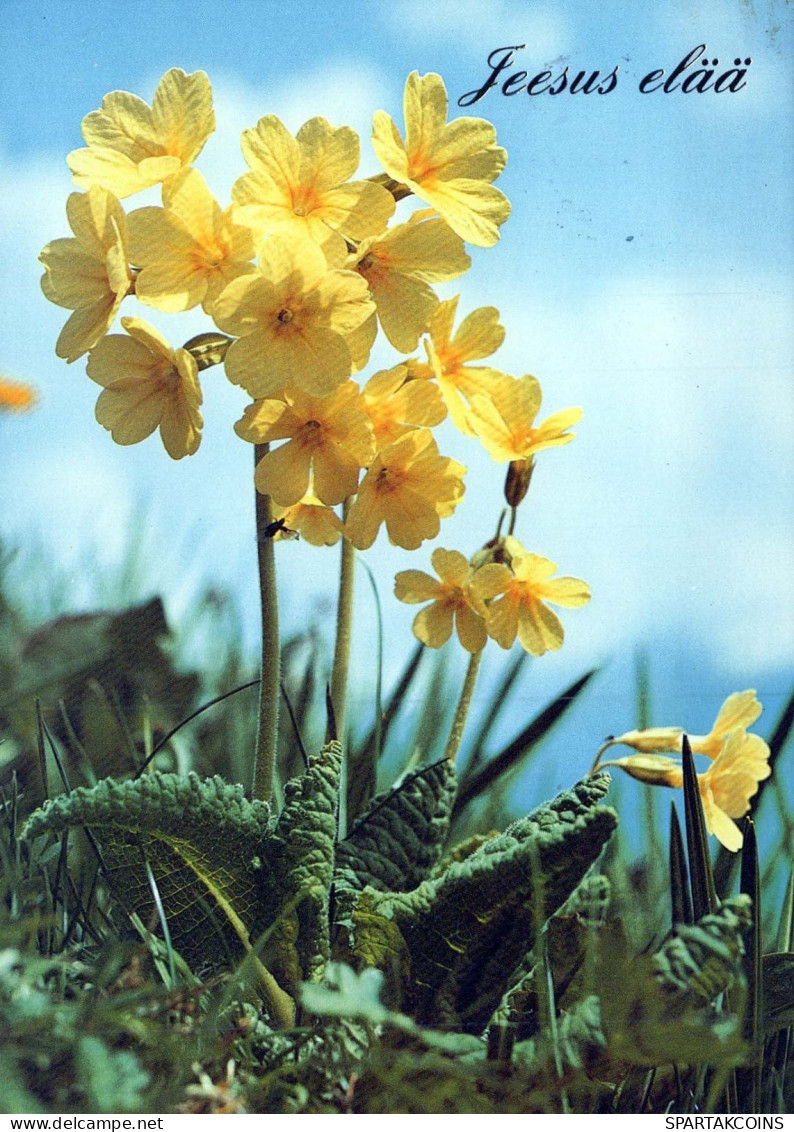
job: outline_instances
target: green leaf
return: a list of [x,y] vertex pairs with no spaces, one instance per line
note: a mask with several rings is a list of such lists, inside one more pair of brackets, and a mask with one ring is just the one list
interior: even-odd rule
[[794,952],[775,952],[764,955],[762,960],[764,1013],[763,1024],[765,1033],[769,1035],[787,1027],[794,1026]]
[[272,834],[260,851],[259,900],[254,927],[255,933],[269,931],[264,958],[278,981],[291,993],[296,993],[302,980],[320,980],[330,955],[329,904],[334,864],[341,755],[341,745],[335,740],[325,746],[319,754],[310,756],[308,772],[289,781],[284,788],[284,806]]
[[744,954],[743,934],[751,924],[752,908],[750,899],[744,894],[723,902],[717,911],[703,916],[695,925],[679,925],[675,932],[655,954],[653,959],[659,984],[665,993],[669,1010],[709,1004],[741,975],[741,960]]
[[[403,1007],[420,1021],[436,1025],[462,1024],[475,1029],[484,1027],[504,993],[512,973],[531,946],[537,929],[564,903],[599,854],[618,822],[614,811],[598,804],[609,787],[609,775],[600,774],[591,777],[486,842],[465,860],[451,864],[441,876],[424,882],[411,893],[385,894],[366,889],[359,899],[373,921],[392,921],[399,930],[410,964],[410,977],[403,984]],[[357,958],[368,951],[367,940],[353,933],[352,952]],[[395,953],[392,958],[398,969],[404,965],[404,957]],[[354,929],[353,915],[348,913],[347,925]],[[381,943],[385,932],[380,922]]]
[[163,902],[174,945],[192,965],[217,966],[223,962],[225,948],[235,957],[246,949],[257,912],[259,882],[256,870],[268,832],[270,813],[267,803],[247,800],[241,787],[226,784],[219,776],[201,781],[198,776],[153,772],[138,780],[119,783],[109,778],[90,788],[79,788],[50,802],[31,816],[21,834],[27,841],[44,833],[88,826],[100,842],[105,869],[112,890],[128,911],[137,912],[144,923],[150,923],[155,906],[144,863],[148,860]]
[[337,847],[337,879],[357,889],[369,886],[381,891],[410,891],[427,878],[438,862],[447,833],[456,786],[455,770],[451,762],[445,759],[409,775],[394,789],[377,796],[346,838]]

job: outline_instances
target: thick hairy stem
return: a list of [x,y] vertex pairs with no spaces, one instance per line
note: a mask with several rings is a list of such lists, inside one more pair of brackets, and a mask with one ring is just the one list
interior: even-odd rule
[[451,727],[444,753],[444,757],[454,762],[458,753],[471,703],[483,649],[471,655],[455,715]]
[[[274,544],[274,540],[267,532],[273,521],[271,498],[256,491],[255,502],[259,586],[262,628],[261,673],[257,740],[253,776],[253,798],[270,802],[273,787],[278,733],[278,714],[280,698],[280,646]],[[259,463],[269,449],[267,444],[255,445],[255,464]]]
[[[336,724],[337,737],[344,743],[346,707],[352,633],[355,557],[355,548],[344,536],[341,542],[341,554],[335,646],[331,686],[331,696]],[[349,500],[345,502],[343,516],[346,521],[349,508]]]

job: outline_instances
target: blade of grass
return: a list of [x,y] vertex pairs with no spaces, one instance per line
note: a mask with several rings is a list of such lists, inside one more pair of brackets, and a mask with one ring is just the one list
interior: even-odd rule
[[[776,783],[774,771],[778,759],[794,727],[794,692],[792,692],[769,740],[770,755],[769,764],[773,771],[772,775],[760,783],[757,792],[751,801],[749,815],[753,820],[770,783]],[[722,895],[729,891],[734,870],[737,864],[737,856],[721,846],[714,863],[714,876],[717,891]]]
[[382,754],[383,728],[382,681],[383,669],[383,622],[382,609],[376,581],[373,572],[362,557],[360,561],[369,581],[373,596],[376,618],[376,638],[377,644],[374,725],[371,732],[373,741],[365,745],[349,758],[349,770],[347,784],[347,817],[350,824],[365,810],[376,790],[378,764]]
[[743,1034],[751,1050],[752,1061],[750,1065],[736,1068],[736,1076],[739,1111],[756,1114],[761,1112],[762,1083],[763,1010],[762,946],[761,937],[761,892],[759,878],[758,848],[754,823],[749,818],[745,821],[744,836],[742,848],[740,890],[752,899],[752,918],[750,926],[744,936],[744,952],[742,964],[747,986],[747,994],[743,1026]]
[[682,741],[682,758],[685,817],[690,880],[694,920],[698,921],[705,915],[716,910],[717,902],[708,844],[708,835],[694,762],[688,738],[685,734]]
[[495,724],[502,713],[507,700],[528,658],[528,654],[522,649],[514,661],[508,668],[493,697],[493,706],[491,711],[485,714],[471,746],[471,752],[461,781],[466,782],[479,770],[483,762],[484,748],[488,738]]
[[670,885],[673,930],[679,924],[690,925],[694,923],[692,904],[683,839],[675,805],[671,803],[669,859]]
[[[382,713],[380,724],[381,746],[385,745],[392,722],[403,703],[405,697],[414,681],[420,662],[425,651],[425,646],[419,642],[411,655]],[[377,724],[368,734],[359,748],[359,752],[371,749],[375,742],[376,733],[378,729]]]
[[520,734],[466,783],[460,787],[452,815],[457,816],[463,809],[484,792],[499,778],[528,756],[579,696],[598,670],[592,669],[571,685],[536,717]]

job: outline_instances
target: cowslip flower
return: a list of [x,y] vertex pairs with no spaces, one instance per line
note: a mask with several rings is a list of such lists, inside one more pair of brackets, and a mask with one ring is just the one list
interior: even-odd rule
[[122,198],[165,180],[196,159],[215,126],[211,88],[207,75],[202,70],[189,75],[175,67],[166,73],[157,86],[151,108],[137,96],[124,91],[114,91],[104,97],[100,110],[89,113],[83,120],[82,132],[88,147],[69,153],[67,160],[76,184],[81,187],[100,186]]
[[378,371],[365,385],[361,394],[361,405],[372,423],[377,449],[383,449],[416,427],[433,427],[441,422],[447,413],[438,389],[430,382],[418,380],[407,380],[408,373],[406,365],[399,365],[388,370]]
[[581,408],[563,410],[552,415],[536,427],[534,423],[540,408],[542,395],[540,383],[529,374],[517,379],[506,377],[494,384],[487,397],[476,393],[472,396],[468,422],[494,460],[498,462],[528,460],[541,450],[569,443],[575,436],[567,430],[582,417]]
[[24,383],[11,380],[0,374],[0,411],[15,412],[23,412],[29,409],[36,403],[37,397],[35,390],[30,386]]
[[252,171],[238,178],[232,190],[233,199],[240,207],[240,217],[253,227],[260,238],[279,231],[289,237],[308,237],[323,248],[329,263],[340,267],[347,254],[347,239],[358,242],[382,230],[394,212],[394,198],[382,185],[369,181],[349,182],[359,164],[359,141],[355,131],[348,127],[333,128],[324,118],[317,117],[305,122],[294,139],[278,117],[269,115],[260,119],[255,128],[244,131],[242,138],[243,156]]
[[378,453],[362,482],[346,522],[346,536],[357,549],[366,549],[373,544],[381,526],[385,522],[390,541],[406,549],[415,549],[426,539],[437,537],[440,527],[440,518],[451,514],[463,495],[464,489],[462,479],[466,469],[455,460],[440,455],[430,430],[422,428],[411,431]]
[[92,187],[85,193],[72,193],[67,200],[66,212],[74,237],[57,239],[47,244],[38,257],[46,269],[41,284],[44,294],[52,302],[73,311],[63,328],[56,343],[56,355],[71,363],[94,346],[107,333],[124,298],[133,289],[133,279],[128,265],[126,217],[115,195],[102,188]]
[[533,656],[543,655],[546,651],[560,649],[564,639],[563,627],[557,615],[548,607],[547,602],[566,607],[581,607],[590,600],[590,589],[584,581],[571,577],[552,578],[557,569],[553,562],[536,554],[526,553],[512,559],[510,567],[495,565],[495,569],[501,570],[500,594],[489,606],[486,616],[488,634],[504,649],[511,648],[517,636],[522,647]]
[[446,223],[427,210],[419,210],[408,221],[362,242],[347,264],[366,279],[377,308],[377,318],[389,342],[402,353],[409,353],[415,349],[439,301],[429,284],[457,278],[467,270],[471,262],[463,247],[463,242]]
[[198,449],[201,437],[202,419],[199,407],[202,401],[196,361],[189,352],[181,348],[174,350],[157,330],[141,319],[129,317],[121,319],[126,335],[109,335],[92,350],[87,366],[87,375],[104,388],[96,404],[96,421],[110,431],[115,443],[128,446],[142,441],[158,428],[167,453],[175,460],[193,454]]
[[277,540],[288,537],[285,532],[295,532],[307,542],[315,546],[335,545],[341,537],[344,529],[342,521],[332,509],[321,502],[313,493],[309,492],[298,502],[288,507],[282,507],[274,503],[272,507],[273,518],[284,526],[272,536]]
[[288,507],[296,504],[305,496],[313,474],[314,492],[322,503],[333,505],[341,502],[357,490],[360,470],[370,463],[376,452],[372,428],[367,416],[358,405],[359,389],[355,382],[349,380],[327,398],[314,398],[294,387],[286,391],[282,400],[267,399],[256,401],[247,408],[234,430],[245,440],[257,445],[287,438],[287,443],[267,452],[256,466],[255,484],[258,491],[269,495],[281,506]]
[[[738,726],[725,736],[705,773],[696,775],[708,830],[729,850],[735,852],[742,846],[743,837],[734,819],[741,818],[749,811],[751,798],[756,794],[760,782],[771,775],[769,746],[758,736],[747,732],[745,726]],[[599,763],[600,767],[618,767],[642,783],[678,788],[683,787],[683,770],[680,762],[667,756],[648,752]]]
[[351,375],[353,361],[345,336],[358,328],[374,310],[365,281],[354,272],[330,269],[319,246],[308,238],[275,236],[265,242],[256,272],[233,280],[213,303],[212,316],[219,329],[240,337],[230,345],[225,358],[226,375],[233,384],[241,385],[254,398],[267,398],[292,382],[314,396],[327,396]]
[[[731,694],[722,705],[712,728],[707,735],[688,735],[691,751],[695,754],[703,754],[714,760],[719,754],[729,733],[741,727],[748,728],[759,718],[762,708],[755,691],[751,689]],[[628,746],[641,753],[681,752],[684,728],[680,726],[633,730],[619,736],[609,738],[599,750],[597,758],[611,746],[620,745]]]
[[462,239],[481,247],[491,247],[499,240],[499,226],[509,217],[510,203],[492,184],[506,165],[506,152],[497,146],[495,127],[483,119],[463,116],[447,124],[447,96],[443,81],[438,74],[430,73],[422,77],[414,71],[407,80],[404,93],[405,142],[390,115],[380,110],[374,115],[372,141],[376,155],[389,176],[404,184],[439,213]]
[[147,207],[133,211],[128,217],[130,258],[140,270],[136,280],[136,297],[142,302],[167,312],[184,311],[201,303],[206,313],[228,283],[242,275],[253,273],[254,241],[250,229],[235,222],[232,208],[222,211],[198,171],[188,167],[171,178],[163,188],[163,208]]
[[429,322],[429,339],[425,343],[432,374],[437,380],[453,422],[460,431],[469,436],[476,435],[469,422],[469,412],[467,406],[477,394],[487,397],[494,386],[508,376],[493,368],[473,365],[468,363],[488,357],[501,346],[505,335],[504,327],[499,323],[499,311],[494,307],[477,308],[463,320],[454,335],[452,330],[457,310],[459,295],[451,299],[440,302]]
[[465,556],[457,551],[438,548],[432,554],[431,561],[438,578],[419,570],[400,571],[395,577],[395,595],[401,601],[407,603],[432,603],[417,613],[413,623],[413,632],[418,639],[430,648],[439,648],[448,641],[454,628],[463,647],[470,653],[479,653],[487,642],[485,601],[493,595],[493,565],[474,571]]

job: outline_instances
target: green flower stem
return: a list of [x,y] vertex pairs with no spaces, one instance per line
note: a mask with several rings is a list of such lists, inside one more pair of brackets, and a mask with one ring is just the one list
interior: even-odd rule
[[[280,701],[280,645],[274,545],[274,539],[265,533],[273,520],[271,497],[255,491],[255,505],[259,586],[262,622],[261,676],[257,741],[253,774],[253,798],[269,802],[272,794],[277,750],[279,705]],[[255,465],[265,456],[269,449],[267,444],[254,445]]]
[[[341,560],[337,611],[336,634],[331,686],[331,696],[336,724],[337,736],[344,744],[346,708],[352,633],[355,560],[355,549],[348,539],[343,537],[341,548]],[[347,499],[343,509],[343,519],[346,521],[350,505]]]
[[472,699],[483,650],[471,654],[463,686],[443,756],[451,762],[455,761],[461,742]]

